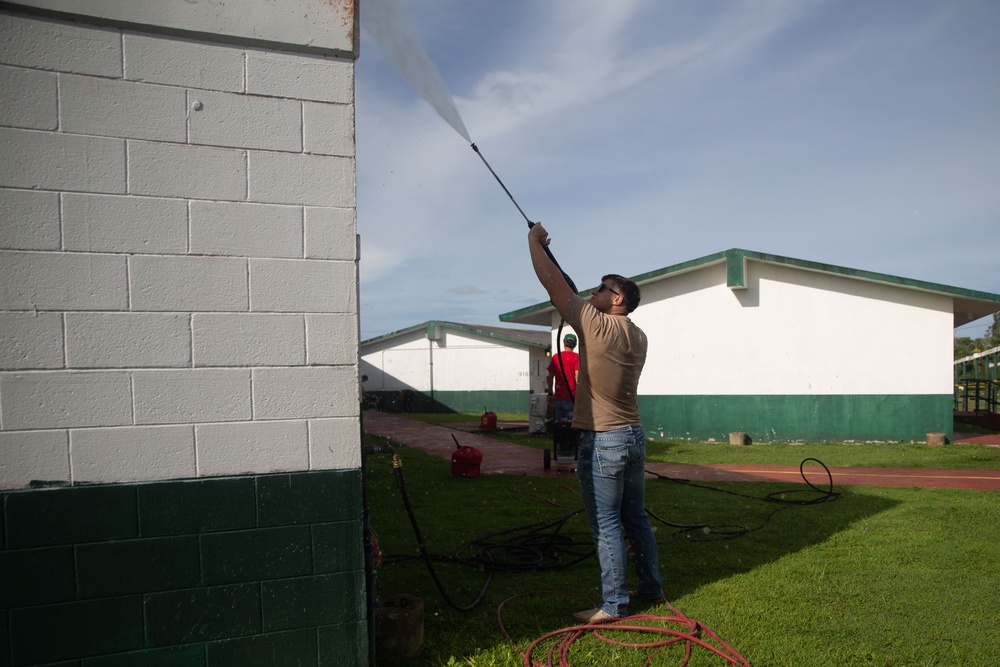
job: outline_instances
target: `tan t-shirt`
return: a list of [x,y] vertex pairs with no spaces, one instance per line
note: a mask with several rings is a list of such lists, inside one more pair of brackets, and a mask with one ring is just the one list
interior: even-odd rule
[[607,431],[640,423],[637,401],[637,385],[645,362],[648,345],[646,335],[628,317],[602,313],[584,299],[572,300],[566,320],[580,336],[580,366],[573,422],[574,428],[597,431]]

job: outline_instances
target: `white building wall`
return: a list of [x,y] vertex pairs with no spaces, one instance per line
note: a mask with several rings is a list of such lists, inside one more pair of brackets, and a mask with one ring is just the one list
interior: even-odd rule
[[512,344],[465,335],[460,332],[447,330],[443,342],[434,352],[434,389],[445,391],[465,391],[482,389],[500,391],[530,390],[528,352],[524,347],[516,347]]
[[[359,466],[358,346],[352,58],[274,51],[256,42],[248,46],[43,18],[8,11],[0,13],[0,322],[0,488],[20,488],[31,481],[116,482]],[[149,3],[144,21],[159,8],[182,9],[180,19],[214,31],[205,3]],[[264,1],[242,6],[236,28],[262,22],[260,12],[274,11]],[[340,21],[334,38],[319,41],[328,50],[340,49],[351,29]],[[101,3],[62,3],[62,9],[106,7]],[[292,14],[308,2],[291,2]]]
[[364,383],[364,388],[368,391],[398,391],[404,389],[410,389],[425,392],[430,390],[429,373],[429,354],[430,342],[426,336],[426,329],[419,329],[367,347],[361,354],[361,372],[369,377]]
[[410,389],[426,393],[432,391],[522,391],[543,388],[544,368],[541,379],[533,375],[532,357],[527,347],[468,334],[443,327],[438,327],[438,340],[428,340],[426,328],[396,336],[387,340],[368,345],[361,355],[361,372],[369,377],[364,386],[367,391],[394,391]]
[[952,330],[951,297],[760,262],[748,262],[747,289],[727,288],[724,263],[656,282],[643,288],[643,304],[631,317],[650,337],[649,355],[638,391],[646,395],[946,394],[951,392],[950,357]]

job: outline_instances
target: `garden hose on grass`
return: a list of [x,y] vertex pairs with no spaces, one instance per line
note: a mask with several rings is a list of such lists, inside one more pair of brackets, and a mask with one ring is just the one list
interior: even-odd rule
[[445,601],[449,606],[458,611],[470,611],[478,605],[484,596],[491,581],[493,574],[488,574],[482,589],[477,597],[467,606],[459,605],[449,596],[432,563],[433,558],[428,552],[422,534],[407,493],[402,470],[402,460],[387,442],[375,449],[380,453],[392,453],[392,465],[395,481],[417,541],[420,554],[427,567],[433,581]]
[[[495,532],[474,538],[461,547],[453,556],[431,555],[427,549],[423,535],[409,499],[402,470],[402,459],[387,443],[376,448],[364,447],[365,454],[378,453],[391,453],[394,477],[418,545],[420,559],[424,561],[435,585],[448,605],[458,611],[471,611],[482,601],[495,572],[524,572],[567,568],[592,556],[595,550],[589,534],[563,532],[564,525],[583,510],[576,510],[554,520],[535,523]],[[489,573],[478,596],[467,606],[460,605],[451,598],[434,567],[434,561],[464,564]],[[381,563],[396,563],[415,558],[415,556],[383,556]],[[370,589],[374,590],[374,574],[369,573]],[[370,604],[374,603],[374,593],[370,592]],[[366,517],[366,531],[370,534],[370,527]]]
[[[696,535],[700,532],[703,539],[712,539],[719,540],[739,537],[764,528],[776,514],[793,506],[808,506],[836,500],[842,494],[833,490],[832,474],[824,463],[814,458],[806,458],[800,463],[799,472],[809,489],[796,489],[774,492],[762,497],[722,489],[688,480],[674,478],[649,470],[645,471],[662,480],[726,494],[766,502],[777,503],[782,505],[773,511],[757,526],[752,528],[740,525],[680,524],[668,521],[657,515],[647,507],[646,512],[653,518],[662,524],[677,528],[691,535]],[[811,461],[817,463],[822,467],[827,477],[827,489],[818,487],[808,480],[804,468],[806,463]],[[818,495],[802,500],[784,498],[788,495],[814,493]]]
[[[602,642],[620,647],[641,650],[650,650],[641,664],[648,665],[662,652],[672,646],[681,646],[684,650],[679,666],[684,667],[689,664],[694,648],[699,647],[717,655],[732,667],[750,667],[750,663],[708,626],[685,615],[664,598],[660,601],[670,609],[672,615],[637,614],[622,618],[594,623],[574,625],[544,634],[522,651],[506,629],[503,619],[504,606],[519,598],[549,594],[574,595],[553,591],[541,591],[515,595],[502,602],[497,609],[497,622],[501,632],[523,658],[525,667],[571,667],[568,654],[574,648],[586,653],[587,647],[573,645],[591,636]],[[651,640],[637,641],[636,635],[655,635]],[[533,656],[537,653],[544,653],[546,660],[541,662]]]

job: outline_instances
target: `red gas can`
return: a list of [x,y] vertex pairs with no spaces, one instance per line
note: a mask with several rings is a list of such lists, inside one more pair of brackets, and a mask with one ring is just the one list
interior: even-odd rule
[[497,417],[496,413],[487,411],[481,417],[481,421],[480,430],[496,430],[497,426]]
[[480,477],[481,473],[480,469],[482,458],[482,452],[475,448],[468,446],[461,446],[451,455],[451,472],[453,476],[472,478]]

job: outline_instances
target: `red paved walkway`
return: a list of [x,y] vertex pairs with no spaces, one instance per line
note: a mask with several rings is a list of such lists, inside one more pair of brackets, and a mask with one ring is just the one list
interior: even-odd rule
[[[468,431],[469,425],[457,424],[450,427],[430,425],[399,415],[365,410],[363,417],[364,431],[387,438],[449,460],[457,444],[478,448],[483,454],[482,473],[574,478],[573,461],[561,459],[553,462],[550,471],[543,470],[543,451],[534,448],[501,441]],[[940,488],[963,488],[985,490],[1000,490],[1000,470],[946,470],[831,467],[834,485],[897,486]],[[797,466],[743,465],[708,465],[649,462],[646,469],[668,477],[700,481],[772,481],[804,483]],[[807,466],[805,470],[810,481],[822,488],[827,484],[827,477],[820,466]],[[1000,444],[1000,436],[983,436],[960,440],[956,433],[957,442],[977,442],[981,437],[989,440],[979,444]]]

